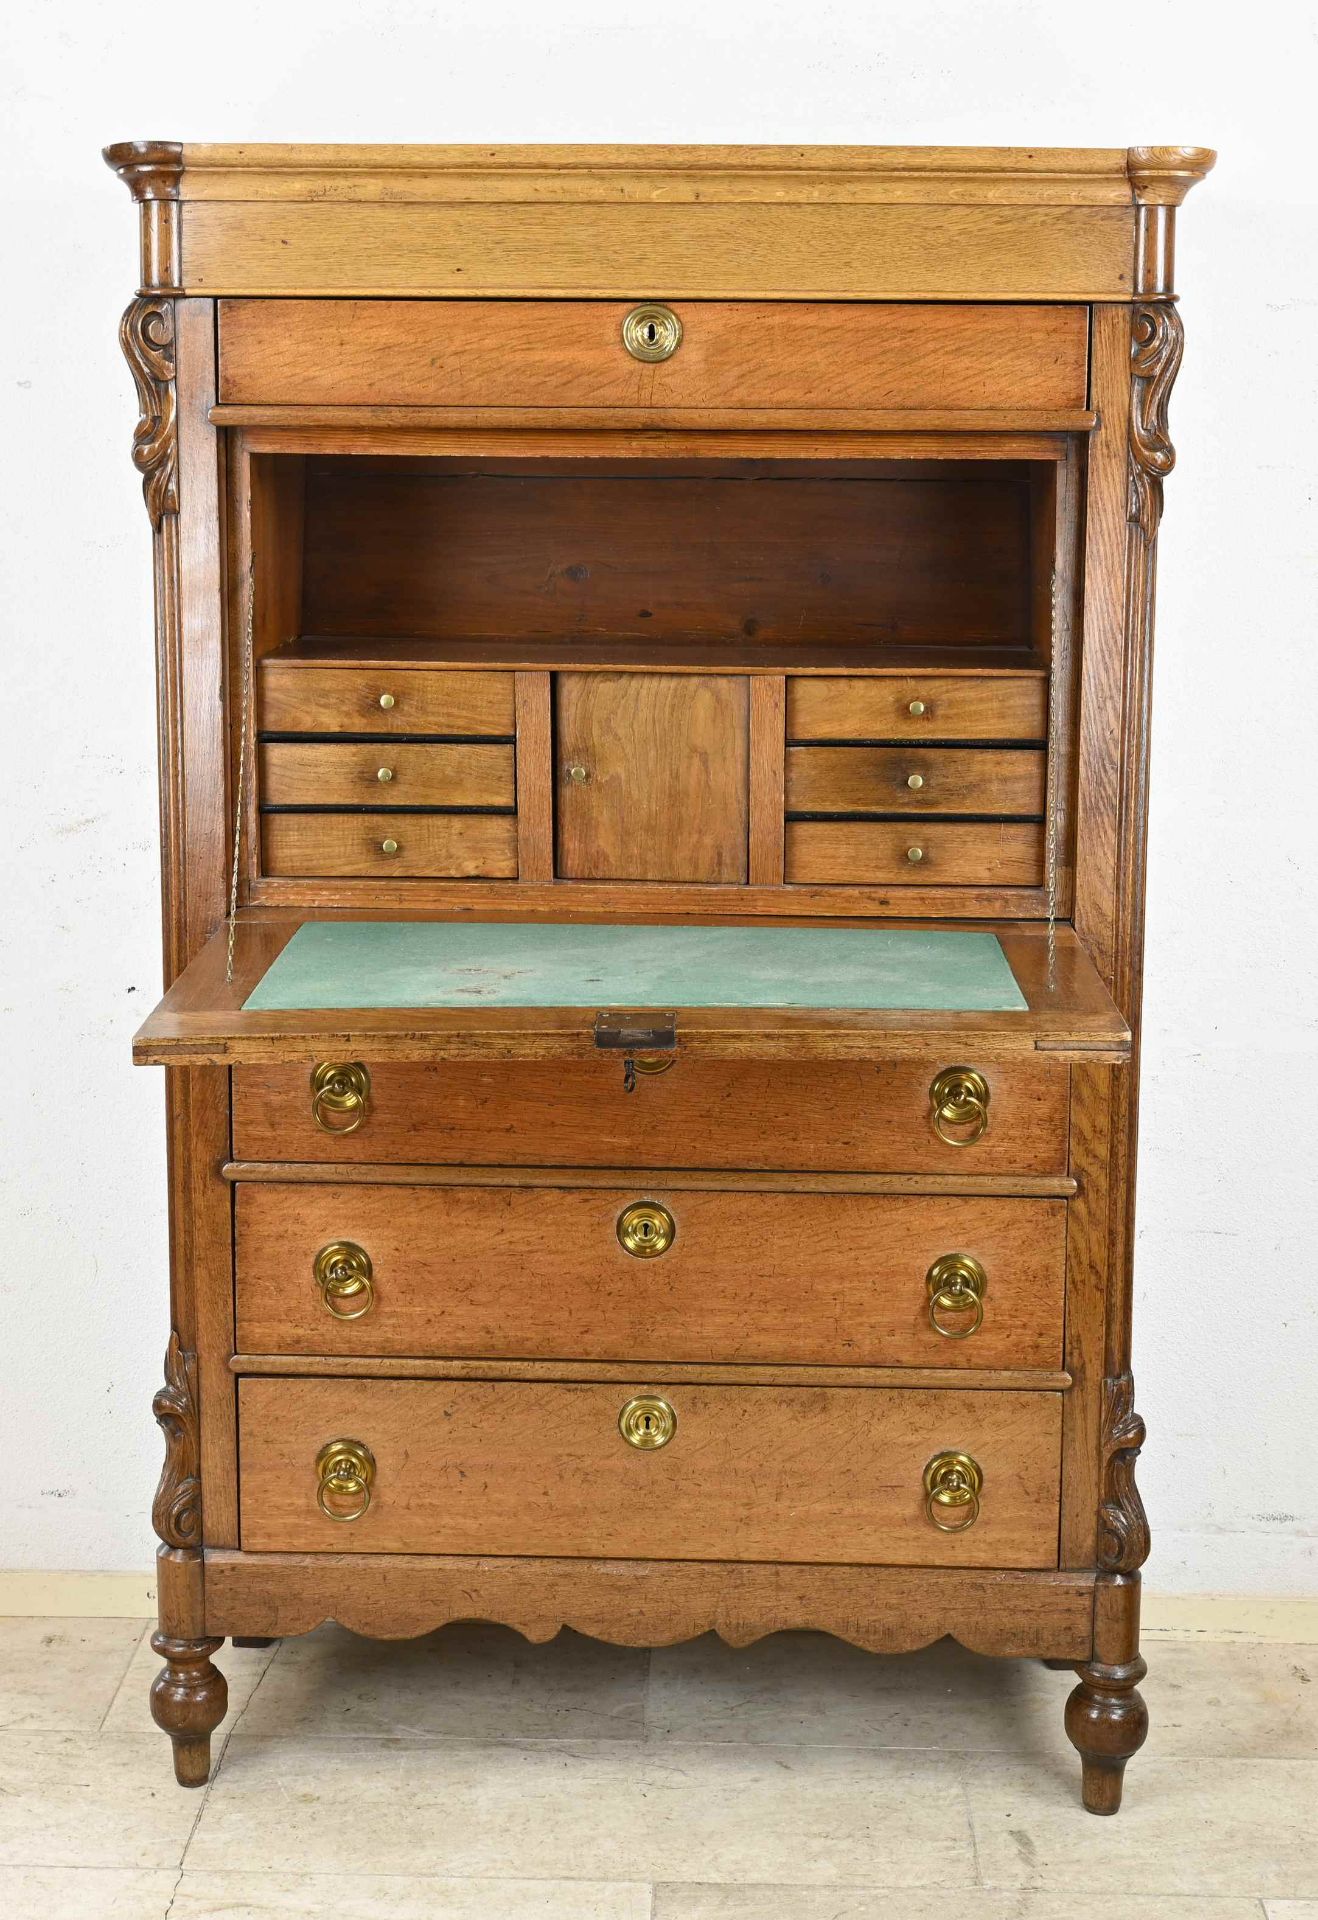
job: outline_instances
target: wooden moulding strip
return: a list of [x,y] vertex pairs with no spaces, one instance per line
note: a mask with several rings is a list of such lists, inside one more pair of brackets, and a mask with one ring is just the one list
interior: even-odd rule
[[638,1186],[650,1189],[842,1193],[982,1197],[1070,1198],[1077,1192],[1077,1181],[1068,1175],[993,1176],[741,1171],[523,1167],[352,1163],[293,1163],[229,1161],[222,1168],[223,1177],[232,1182],[256,1182],[363,1185],[585,1187],[624,1190]]
[[1091,1650],[1094,1576],[1082,1573],[970,1571],[872,1566],[490,1558],[450,1556],[218,1552],[206,1554],[206,1632],[274,1636],[303,1633],[329,1619],[376,1638],[415,1637],[455,1618],[507,1623],[531,1641],[551,1640],[563,1626],[618,1645],[665,1645],[715,1630],[729,1645],[744,1645],[782,1628],[813,1628],[874,1651],[910,1651],[950,1635],[975,1652],[1083,1660]]
[[230,1371],[238,1375],[509,1382],[632,1384],[659,1371],[668,1385],[696,1385],[868,1387],[1000,1391],[1065,1392],[1072,1384],[1071,1375],[1063,1370],[930,1368],[810,1364],[665,1362],[650,1357],[635,1361],[517,1360],[490,1358],[424,1358],[235,1354],[229,1360]]

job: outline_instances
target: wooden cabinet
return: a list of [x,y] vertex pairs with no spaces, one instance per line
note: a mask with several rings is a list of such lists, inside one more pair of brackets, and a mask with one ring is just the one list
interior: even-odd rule
[[1145,1737],[1137,1594],[1149,1536],[1132,1471],[1143,1437],[1130,1374],[1130,1244],[1152,589],[1180,324],[1170,277],[1176,206],[1213,160],[1200,149],[1063,150],[228,148],[145,142],[108,151],[141,209],[141,281],[122,328],[143,411],[134,443],[156,549],[167,992],[134,1047],[167,1072],[174,1255],[158,1501],[161,1674],[151,1700],[185,1785],[204,1782],[226,1691],[211,1657],[222,1637],[298,1633],[329,1617],[392,1638],[475,1613],[547,1637],[563,1623],[630,1644],[814,1626],[889,1652],[950,1633],[981,1651],[1074,1664],[1068,1723],[1092,1811],[1116,1811],[1125,1762]]

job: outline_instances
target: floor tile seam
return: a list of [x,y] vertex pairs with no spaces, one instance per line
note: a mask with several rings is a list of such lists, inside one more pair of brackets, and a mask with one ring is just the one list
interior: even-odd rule
[[180,1880],[186,1867],[188,1854],[199,1827],[234,1735],[251,1705],[273,1662],[274,1655],[272,1651],[245,1700],[233,1718],[210,1768],[207,1780],[199,1796],[200,1804],[188,1832],[179,1862]]
[[129,1653],[127,1663],[121,1673],[110,1700],[94,1731],[99,1734],[105,1730],[106,1724],[126,1686],[134,1663],[143,1645],[149,1643],[149,1637],[155,1625],[149,1620],[144,1624],[141,1632],[133,1644]]
[[971,1848],[972,1864],[976,1888],[982,1888],[985,1883],[983,1877],[973,1803],[967,1769],[963,1764],[958,1769],[958,1780]]

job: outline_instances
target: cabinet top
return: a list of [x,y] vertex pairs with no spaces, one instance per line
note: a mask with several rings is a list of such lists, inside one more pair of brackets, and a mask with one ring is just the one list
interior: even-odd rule
[[1193,146],[1090,149],[904,147],[253,145],[138,141],[109,146],[104,156],[142,206],[144,288],[193,293],[584,297],[942,299],[1119,299],[1168,290],[1169,248],[1162,236],[1185,194],[1215,163],[1213,151]]

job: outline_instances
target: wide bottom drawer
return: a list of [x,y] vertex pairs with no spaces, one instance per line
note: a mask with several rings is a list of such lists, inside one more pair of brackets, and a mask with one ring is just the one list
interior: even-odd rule
[[568,1384],[252,1378],[240,1382],[241,1534],[243,1549],[1030,1567],[1057,1565],[1061,1400],[1059,1394],[821,1388],[610,1386]]

